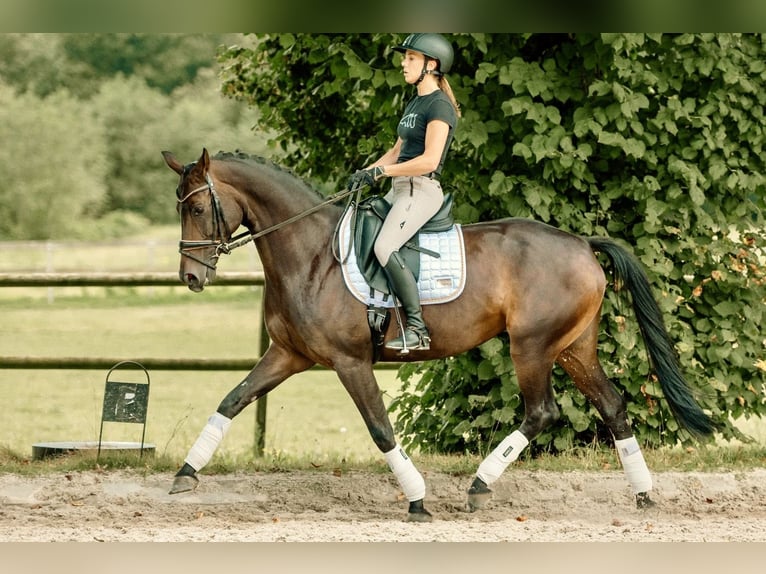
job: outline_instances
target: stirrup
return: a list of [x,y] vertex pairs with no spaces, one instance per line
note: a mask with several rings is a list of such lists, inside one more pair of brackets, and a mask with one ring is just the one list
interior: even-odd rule
[[[402,354],[407,354],[412,350],[429,350],[431,339],[427,331],[423,331],[417,330],[411,327],[406,327],[403,336],[398,337],[389,342],[385,345],[387,349],[397,350]],[[411,338],[411,342],[407,341]]]

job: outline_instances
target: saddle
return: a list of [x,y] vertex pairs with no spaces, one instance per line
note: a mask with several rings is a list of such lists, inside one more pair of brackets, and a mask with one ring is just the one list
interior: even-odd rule
[[[376,290],[385,295],[392,295],[385,273],[374,252],[375,241],[391,208],[391,204],[381,196],[375,195],[360,202],[352,215],[350,237],[353,242],[357,266],[370,289],[371,296]],[[420,246],[420,234],[439,233],[452,229],[455,225],[452,214],[453,198],[448,192],[439,211],[399,251],[402,261],[413,273],[416,280],[420,277],[420,254],[424,253],[435,258],[441,258],[440,253]],[[390,313],[389,308],[369,302],[367,313],[373,347],[373,362],[377,362],[390,321]]]
[[[374,252],[374,244],[391,206],[382,196],[376,195],[361,201],[357,207],[355,220],[352,224],[352,232],[358,267],[370,287],[387,294],[391,293],[385,274]],[[454,224],[452,213],[453,199],[451,194],[447,193],[441,208],[420,230],[417,234],[400,249],[399,253],[404,263],[413,273],[416,280],[420,277],[420,253],[424,253],[439,259],[440,254],[432,250],[420,247],[419,234],[424,233],[436,233],[446,231],[452,228]]]

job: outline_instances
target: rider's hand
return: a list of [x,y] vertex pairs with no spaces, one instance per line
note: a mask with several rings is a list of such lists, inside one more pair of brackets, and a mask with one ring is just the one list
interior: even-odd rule
[[349,189],[355,189],[361,186],[371,186],[381,179],[387,176],[382,166],[376,166],[370,168],[359,170],[350,176],[347,187]]

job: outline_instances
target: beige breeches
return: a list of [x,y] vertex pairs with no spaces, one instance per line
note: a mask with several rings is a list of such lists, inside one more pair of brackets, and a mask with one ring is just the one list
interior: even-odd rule
[[419,177],[394,177],[392,181],[392,187],[385,197],[392,207],[384,222],[374,247],[375,254],[381,265],[385,266],[393,252],[398,250],[432,217],[438,212],[442,205],[444,196],[440,183],[432,178]]

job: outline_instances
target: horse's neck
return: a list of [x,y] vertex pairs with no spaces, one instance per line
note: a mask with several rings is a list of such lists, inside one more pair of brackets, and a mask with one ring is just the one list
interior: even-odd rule
[[[294,221],[256,239],[255,244],[265,271],[272,267],[277,273],[295,273],[301,270],[307,270],[311,266],[316,266],[319,261],[318,257],[322,251],[326,251],[328,257],[331,256],[330,244],[334,227],[333,217],[328,217],[329,208],[323,208],[323,210],[313,213],[305,218]],[[256,233],[262,230],[256,229]]]
[[334,206],[327,206],[289,223],[284,223],[310,210],[321,203],[321,198],[297,184],[291,187],[289,177],[282,176],[278,179],[287,181],[288,185],[267,178],[250,180],[243,191],[253,221],[246,222],[252,234],[272,229],[254,241],[265,272],[269,274],[272,270],[278,275],[293,275],[307,273],[321,262],[323,256],[331,257],[331,242],[335,224],[340,215],[340,210]]

